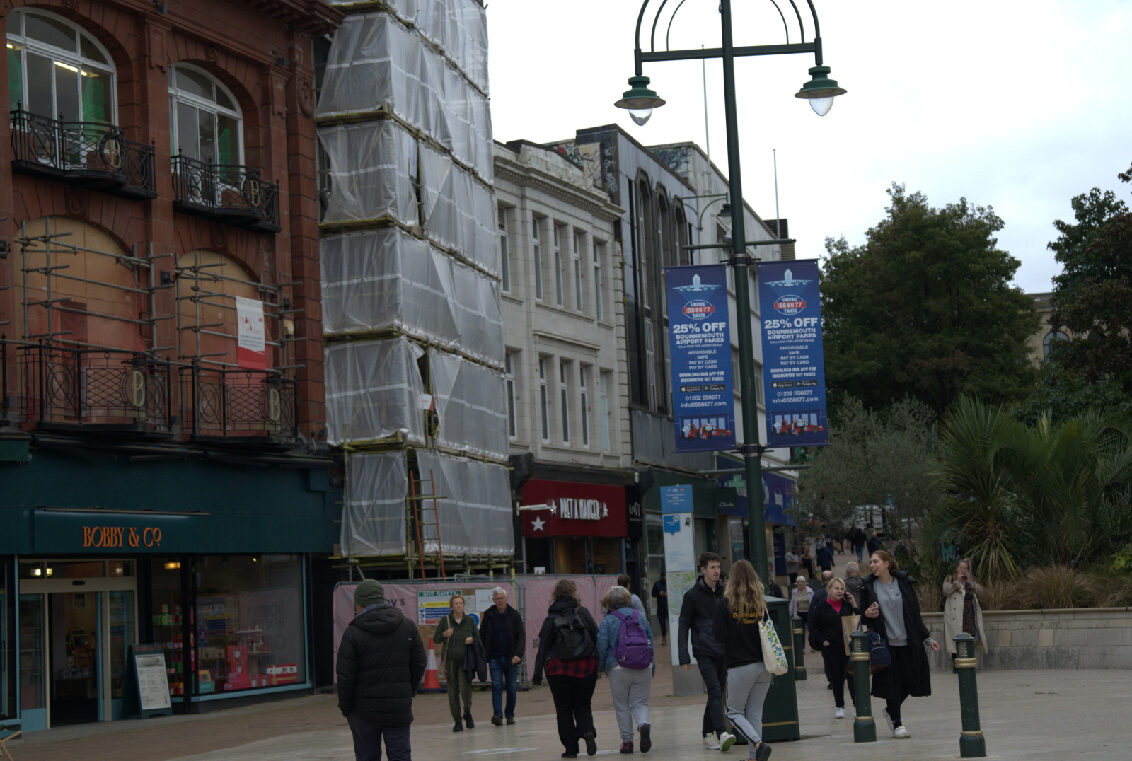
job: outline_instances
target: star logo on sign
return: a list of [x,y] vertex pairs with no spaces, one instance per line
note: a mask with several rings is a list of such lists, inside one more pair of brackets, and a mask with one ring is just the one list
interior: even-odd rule
[[603,502],[602,507],[602,517],[605,518],[608,516],[608,507]]
[[536,517],[532,522],[532,531],[542,531],[545,524],[545,521],[540,517]]

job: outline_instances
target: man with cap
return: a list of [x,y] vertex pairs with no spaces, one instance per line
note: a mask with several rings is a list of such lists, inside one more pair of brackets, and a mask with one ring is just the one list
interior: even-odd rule
[[382,583],[367,579],[358,584],[354,593],[355,616],[343,634],[337,656],[337,684],[339,708],[347,719],[353,736],[356,761],[382,761],[381,744],[383,737],[388,761],[411,761],[410,732],[412,700],[426,668],[425,652],[415,623],[386,601]]

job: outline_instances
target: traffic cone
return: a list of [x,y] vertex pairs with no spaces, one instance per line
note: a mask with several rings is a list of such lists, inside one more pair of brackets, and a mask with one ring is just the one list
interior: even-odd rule
[[438,677],[437,664],[435,653],[434,644],[430,641],[426,664],[426,668],[423,685],[420,690],[422,692],[440,692],[444,691],[440,684]]

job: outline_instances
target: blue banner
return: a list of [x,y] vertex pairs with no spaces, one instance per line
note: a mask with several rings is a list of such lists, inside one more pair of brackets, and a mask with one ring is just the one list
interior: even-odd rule
[[735,445],[734,403],[725,265],[667,267],[666,280],[676,447],[676,451],[698,451],[732,449]]
[[828,443],[818,264],[816,260],[760,262],[758,266],[758,290],[762,323],[763,377],[766,405],[766,446],[771,447],[789,447],[823,445]]

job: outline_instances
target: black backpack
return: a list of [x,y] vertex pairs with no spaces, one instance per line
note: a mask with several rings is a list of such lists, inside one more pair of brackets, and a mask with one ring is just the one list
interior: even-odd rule
[[592,656],[594,652],[594,642],[591,634],[578,612],[578,607],[573,607],[555,618],[555,639],[552,649],[552,656],[563,661],[572,661]]

